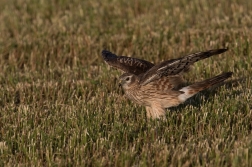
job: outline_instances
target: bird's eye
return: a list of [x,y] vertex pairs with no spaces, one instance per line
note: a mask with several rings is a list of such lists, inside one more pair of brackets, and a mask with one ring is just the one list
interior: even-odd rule
[[128,77],[127,76],[126,81],[129,81],[131,79]]

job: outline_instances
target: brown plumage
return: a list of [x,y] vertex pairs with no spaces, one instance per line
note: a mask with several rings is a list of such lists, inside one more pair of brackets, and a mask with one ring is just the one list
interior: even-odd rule
[[[183,80],[179,74],[186,69],[195,62],[209,57],[213,55],[219,54],[224,52],[228,49],[217,49],[215,50],[211,50],[204,52],[200,52],[188,55],[184,57],[163,62],[159,64],[148,69],[148,70],[141,68],[141,74],[138,70],[138,73],[133,73],[137,70],[129,70],[131,68],[137,69],[139,66],[135,67],[133,62],[132,66],[128,66],[127,63],[118,64],[114,62],[113,67],[116,67],[126,72],[122,75],[121,75],[119,79],[126,96],[131,100],[138,104],[146,107],[147,117],[152,118],[159,118],[165,115],[165,109],[171,107],[176,106],[182,103],[200,91],[222,82],[231,76],[233,72],[227,72],[206,80],[199,82],[193,84],[185,87],[180,86],[184,84]],[[140,59],[133,58],[134,60],[139,61]],[[117,59],[116,54],[113,59]],[[112,60],[111,56],[108,59]],[[127,72],[129,71],[134,71],[132,72]],[[104,52],[111,53],[106,51]],[[112,62],[114,61],[107,61]]]
[[113,67],[121,70],[125,72],[130,73],[137,75],[138,75],[145,72],[154,66],[152,63],[144,60],[130,57],[122,56],[118,56],[108,51],[104,50],[103,49],[102,54],[103,58],[105,62],[109,65]]
[[179,58],[172,61],[168,60],[169,61],[165,61],[153,67],[146,72],[141,78],[141,84],[143,85],[147,84],[152,81],[160,78],[163,76],[175,75],[178,74],[184,70],[189,68],[192,64],[198,61],[209,57],[215,55],[220,54],[228,50],[226,49],[218,49],[214,50],[211,50],[203,52],[199,52],[188,55],[184,57]]

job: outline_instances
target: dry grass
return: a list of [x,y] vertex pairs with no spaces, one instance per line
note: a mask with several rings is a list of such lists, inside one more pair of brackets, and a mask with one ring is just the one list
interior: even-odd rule
[[[243,0],[223,1],[175,1],[125,0],[115,1],[111,0],[97,1],[64,0],[43,1],[21,0],[15,1],[0,1],[0,162],[0,166],[185,166],[252,166],[252,104],[251,100],[252,92],[251,72],[252,58],[251,42],[252,38],[252,1]],[[130,55],[157,63],[161,61],[181,56],[189,53],[223,47],[229,47],[229,52],[197,63],[194,68],[186,77],[189,82],[211,77],[225,71],[234,71],[234,78],[239,81],[212,90],[204,91],[191,99],[188,103],[167,111],[167,118],[163,121],[146,119],[144,108],[136,105],[127,100],[117,85],[117,77],[120,73],[107,67],[101,57],[101,49],[107,49],[120,55]]]

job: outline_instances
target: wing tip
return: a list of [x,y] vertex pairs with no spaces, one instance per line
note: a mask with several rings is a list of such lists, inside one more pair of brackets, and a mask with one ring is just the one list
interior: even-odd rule
[[228,78],[232,76],[233,74],[233,72],[232,72],[228,71],[230,72],[225,72],[224,75]]
[[103,49],[101,53],[102,53],[102,55],[112,54],[110,51]]
[[215,54],[220,54],[225,52],[229,50],[228,48],[222,48],[220,49],[216,49],[211,51]]
[[229,48],[224,48],[220,49],[222,52],[225,52],[229,50]]
[[101,50],[103,51],[101,52],[103,57],[105,61],[109,61],[109,59],[114,58],[118,57],[117,56],[111,52],[107,50],[103,49],[105,50]]

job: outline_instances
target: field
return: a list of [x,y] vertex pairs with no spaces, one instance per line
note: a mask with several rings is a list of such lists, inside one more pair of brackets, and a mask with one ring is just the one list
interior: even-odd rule
[[[252,43],[252,1],[244,0],[221,1],[193,0],[189,1],[183,0],[158,1],[144,0],[105,0],[101,1],[61,0],[17,0],[1,0],[0,6],[0,166],[184,166],[252,166]],[[192,98],[184,104],[167,110],[167,114],[164,120],[151,120],[146,118],[145,108],[127,100],[118,84],[118,78],[121,72],[108,67],[104,62],[101,56],[101,50],[106,49],[120,55],[131,56],[157,63],[161,61],[179,57],[192,53],[218,48],[230,48],[227,52],[196,63],[191,71],[184,76],[187,82],[191,83],[215,76],[223,72],[232,71],[234,75],[226,84],[203,91]]]

